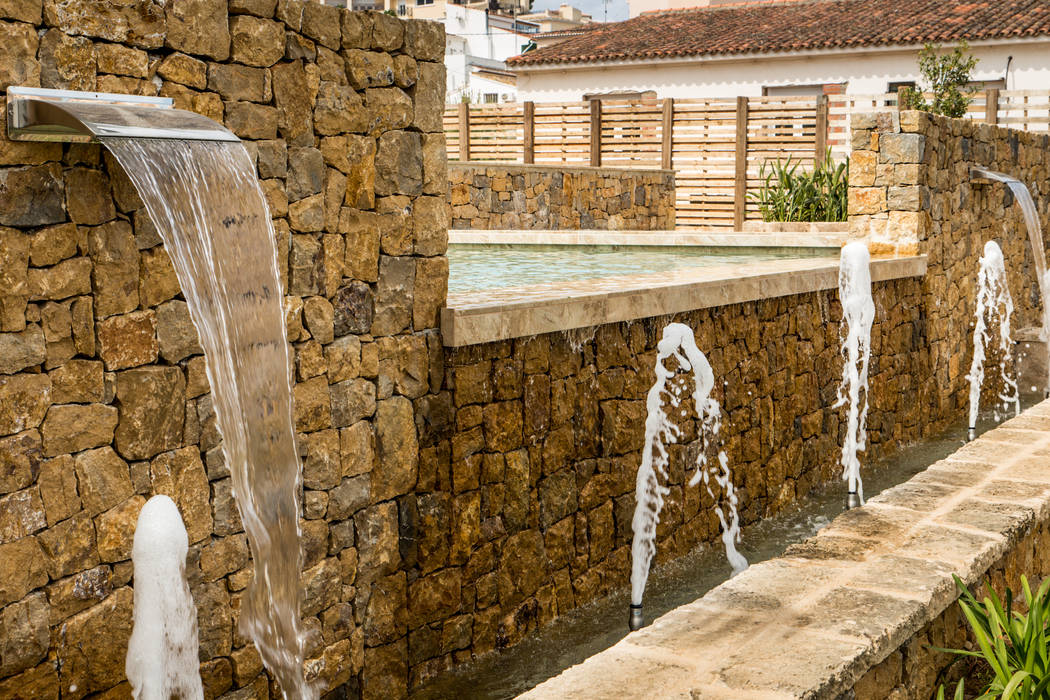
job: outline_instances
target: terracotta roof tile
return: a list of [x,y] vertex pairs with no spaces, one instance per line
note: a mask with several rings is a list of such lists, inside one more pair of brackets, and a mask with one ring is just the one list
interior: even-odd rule
[[510,66],[524,66],[551,63],[573,63],[711,55],[726,55],[889,45],[1036,37],[1050,35],[1050,0],[789,0],[778,2],[754,2],[648,13],[619,23],[606,24],[564,42],[508,59]]

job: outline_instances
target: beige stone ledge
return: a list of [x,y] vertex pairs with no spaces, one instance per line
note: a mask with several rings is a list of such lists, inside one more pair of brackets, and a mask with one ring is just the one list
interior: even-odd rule
[[674,175],[676,171],[672,169],[648,168],[635,168],[551,165],[524,164],[519,162],[505,161],[448,161],[448,170],[479,170],[491,168],[502,171],[560,173],[594,173],[605,176],[616,175],[636,176],[641,175]]
[[747,232],[778,232],[801,233],[805,232],[822,233],[832,233],[848,231],[848,222],[776,222],[754,221],[744,221],[743,230]]
[[[455,347],[686,312],[699,309],[837,288],[838,261],[825,259],[787,259],[752,263],[740,263],[681,270],[670,273],[611,277],[449,294],[446,307],[441,311],[441,326],[444,345]],[[871,270],[873,282],[924,276],[926,272],[926,256],[873,260]]]
[[784,556],[755,565],[692,603],[667,613],[642,630],[521,696],[530,700],[620,698],[835,698],[849,691],[861,677],[943,613],[956,600],[953,572],[973,586],[1037,525],[1050,519],[1050,479],[1045,468],[1050,454],[1050,401],[1043,402],[978,439],[906,482],[869,500],[864,507],[843,513],[813,538],[788,548]]
[[450,229],[448,235],[450,244],[523,244],[655,246],[768,247],[826,247],[841,248],[848,240],[848,230],[844,224],[838,224],[835,230],[811,231],[734,231],[728,232],[697,229],[680,229],[665,231],[624,230],[620,231],[594,230],[496,230]]

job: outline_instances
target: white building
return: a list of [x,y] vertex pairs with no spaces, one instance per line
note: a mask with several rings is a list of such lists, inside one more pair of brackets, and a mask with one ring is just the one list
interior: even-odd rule
[[506,59],[521,53],[530,45],[531,36],[540,30],[538,23],[463,5],[446,4],[443,22],[446,29],[446,52],[447,86],[446,101],[451,103],[465,101],[477,103],[517,101],[516,76],[507,69]]
[[989,86],[1010,90],[1045,89],[1050,85],[1050,0],[997,0],[985,3],[958,0],[829,0],[821,2],[794,1],[707,7],[652,13],[579,34],[561,43],[518,56],[507,62],[518,78],[518,99],[538,102],[575,101],[602,94],[688,98],[826,93],[873,94],[891,92],[918,79],[917,53],[925,41],[955,42],[965,39],[979,61],[973,77]]

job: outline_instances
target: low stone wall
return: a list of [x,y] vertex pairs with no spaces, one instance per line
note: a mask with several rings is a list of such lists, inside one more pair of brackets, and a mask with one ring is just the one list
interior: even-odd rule
[[[923,646],[962,643],[950,574],[956,571],[971,584],[986,576],[1015,586],[1021,572],[1035,579],[1050,572],[1050,560],[1039,554],[1050,531],[1050,481],[1043,474],[1050,449],[1050,405],[1044,404],[908,483],[872,500],[868,507],[842,516],[817,537],[779,559],[752,568],[693,604],[672,612],[649,628],[535,690],[531,697],[583,698],[602,697],[735,696],[745,690],[821,698],[854,691],[858,697],[925,697],[946,659]],[[969,167],[979,165],[1020,177],[1035,195],[1044,228],[1050,211],[1050,141],[1044,136],[910,112],[854,116],[849,231],[877,253],[926,255],[929,272],[913,284],[875,285],[876,319],[896,319],[889,328],[873,328],[872,384],[867,462],[893,449],[892,438],[934,432],[966,412],[977,265],[985,240],[997,240],[1003,250],[1016,306],[1014,327],[1037,323],[1040,301],[1034,280],[1032,254],[1019,209],[1005,186],[970,182]],[[742,465],[733,482],[747,491],[743,509],[745,523],[776,510],[775,486],[792,481],[780,464],[832,479],[843,424],[831,406],[840,361],[808,344],[802,329],[759,302],[748,331],[759,336],[735,362],[717,354],[722,335],[733,336],[731,316],[700,320],[685,314],[703,349],[714,348],[715,377],[725,377],[725,402],[751,371],[771,378],[771,395],[748,386],[749,411],[729,410],[730,462]],[[694,532],[676,523],[662,532],[658,550],[673,551]],[[795,379],[803,367],[813,370],[820,400],[808,400],[813,385]],[[831,328],[839,313],[830,294],[821,318]],[[620,437],[645,416],[640,409],[614,432]],[[673,502],[689,504],[688,491],[672,493]],[[608,384],[599,369],[593,385],[598,390]],[[751,480],[750,475],[766,485],[766,501]],[[796,446],[775,441],[802,434]],[[785,343],[776,328],[795,330]],[[794,650],[789,664],[784,661],[784,648]],[[808,303],[793,297],[791,302],[804,310]],[[702,535],[710,539],[718,530],[714,525]],[[795,495],[805,496],[796,475]]]
[[975,591],[989,581],[1001,595],[1007,584],[1019,595],[1021,574],[1036,582],[1050,572],[1050,477],[1045,466],[1050,455],[1050,402],[1045,402],[976,440],[907,482],[870,499],[864,507],[843,513],[813,538],[788,548],[784,556],[757,564],[698,599],[659,618],[648,627],[524,695],[529,699],[695,697],[746,697],[878,700],[886,697],[923,700],[932,696],[953,656],[929,648],[964,648],[968,639],[965,621],[957,606],[953,572]]
[[675,171],[581,167],[543,166],[511,163],[449,163],[450,199],[452,210],[452,229],[553,229],[660,230],[674,229],[675,222]]
[[[399,513],[409,512],[418,461],[416,424],[422,433],[442,383],[442,352],[436,324],[446,285],[447,175],[441,122],[444,98],[444,34],[440,25],[292,0],[122,0],[0,1],[0,114],[10,85],[163,95],[221,122],[246,141],[278,231],[278,259],[295,362],[295,426],[303,460],[304,625],[308,675],[322,690],[382,699],[405,695],[408,682],[408,578],[399,553]],[[132,624],[131,542],[139,509],[153,493],[169,494],[180,508],[191,542],[187,571],[198,615],[205,698],[277,698],[254,647],[236,631],[242,593],[252,574],[249,549],[233,499],[199,344],[168,255],[127,177],[100,146],[11,142],[0,132],[0,698],[130,697],[123,661]],[[413,616],[431,614],[413,595]]]

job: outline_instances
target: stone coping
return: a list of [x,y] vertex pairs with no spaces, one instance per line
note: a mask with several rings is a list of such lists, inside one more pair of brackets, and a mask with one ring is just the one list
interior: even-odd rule
[[956,572],[969,586],[983,581],[987,572],[1050,515],[1050,401],[1046,401],[998,427],[904,483],[871,499],[864,507],[843,513],[813,538],[788,548],[784,556],[757,564],[694,602],[669,612],[641,630],[521,696],[529,699],[640,698],[837,698],[954,603],[957,596],[951,575]]
[[776,222],[754,221],[744,221],[743,230],[749,232],[778,232],[799,233],[803,232],[832,233],[848,231],[848,222]]
[[608,174],[646,175],[659,174],[666,174],[673,175],[677,172],[673,169],[651,168],[636,168],[571,165],[549,165],[527,164],[510,161],[450,161],[448,163],[448,169],[470,169],[493,168],[518,171],[559,173],[574,172]]
[[843,225],[839,230],[822,232],[738,231],[725,232],[696,229],[682,229],[659,231],[554,230],[497,230],[449,229],[448,235],[450,244],[513,244],[536,245],[549,244],[572,245],[675,246],[746,247],[826,247],[841,248],[848,240],[848,231]]
[[[721,265],[644,275],[619,276],[449,294],[446,305],[441,312],[441,326],[444,345],[455,347],[685,312],[698,309],[838,288],[838,260],[805,258]],[[926,275],[926,256],[872,260],[871,270],[873,282]]]

